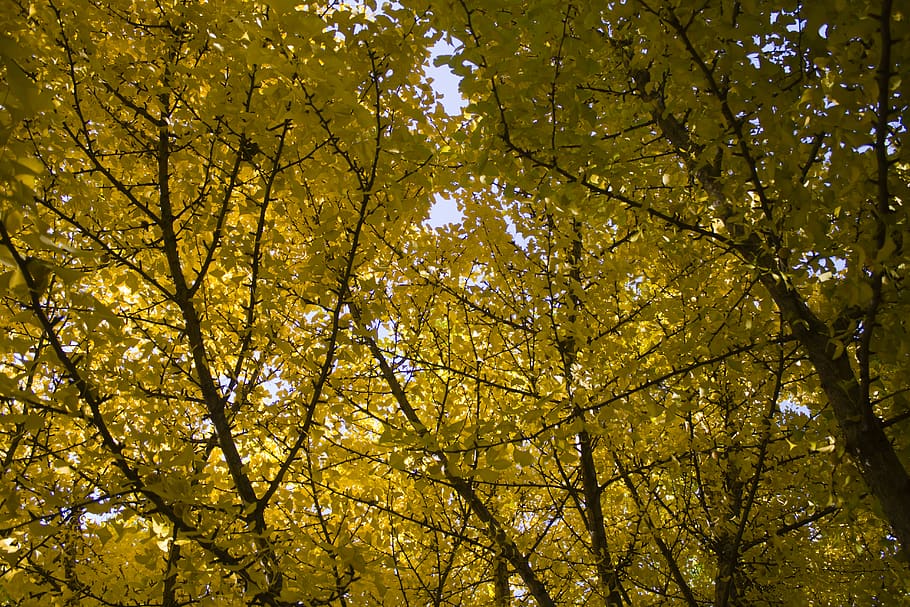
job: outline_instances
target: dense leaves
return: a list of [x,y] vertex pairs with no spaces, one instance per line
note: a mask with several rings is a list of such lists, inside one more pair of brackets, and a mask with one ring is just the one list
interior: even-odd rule
[[[373,3],[3,2],[0,186],[3,342],[0,351],[0,602],[25,605],[636,605],[897,604],[909,593],[905,552],[910,542],[906,377],[910,374],[906,326],[906,98],[900,76],[909,45],[903,8],[886,1],[821,7],[765,2],[431,2]],[[458,117],[445,114],[424,74],[431,61],[452,67],[468,106]],[[424,222],[433,203],[456,200],[463,219],[435,229]],[[453,50],[434,59],[429,52],[441,39]]]

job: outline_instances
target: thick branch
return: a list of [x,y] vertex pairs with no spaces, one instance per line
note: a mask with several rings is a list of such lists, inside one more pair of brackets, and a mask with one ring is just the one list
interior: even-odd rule
[[[532,567],[528,556],[523,553],[509,536],[501,523],[474,490],[469,481],[457,475],[448,461],[446,454],[439,450],[433,450],[433,454],[442,464],[443,473],[450,484],[468,505],[473,513],[486,527],[487,534],[499,549],[502,556],[506,558],[521,578],[540,607],[556,607],[556,603]],[[400,409],[413,428],[421,437],[426,436],[429,432],[408,398],[392,367],[388,362],[383,352],[362,322],[361,314],[356,306],[350,305],[350,311],[357,325],[363,329],[368,347],[379,366],[381,373]]]

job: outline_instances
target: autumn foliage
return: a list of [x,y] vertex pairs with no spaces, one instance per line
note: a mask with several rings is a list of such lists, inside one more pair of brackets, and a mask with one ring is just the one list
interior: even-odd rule
[[[217,2],[127,0],[0,0],[0,459],[0,605],[264,605],[268,606],[469,605],[897,605],[910,593],[910,454],[908,236],[907,102],[902,74],[910,48],[906,7],[892,1],[814,3],[749,0],[582,2]],[[426,71],[435,62],[456,74],[467,107],[457,115],[445,113]],[[442,199],[457,203],[461,220],[433,227],[426,217]]]

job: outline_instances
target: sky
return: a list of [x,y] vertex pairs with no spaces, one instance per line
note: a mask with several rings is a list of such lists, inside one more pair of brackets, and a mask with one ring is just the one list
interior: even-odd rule
[[[446,66],[433,66],[433,61],[437,56],[454,53],[455,48],[441,39],[431,50],[431,60],[425,69],[426,76],[430,79],[432,87],[441,97],[440,101],[447,113],[452,116],[460,114],[466,103],[458,90],[459,80],[455,74]],[[460,223],[463,217],[458,209],[454,200],[437,195],[436,201],[430,210],[430,214],[425,223],[428,227],[437,228],[453,223]]]

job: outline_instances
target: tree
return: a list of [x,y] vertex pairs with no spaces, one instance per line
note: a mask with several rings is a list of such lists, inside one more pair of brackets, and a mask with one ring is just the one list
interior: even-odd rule
[[[429,203],[433,101],[419,74],[430,42],[427,21],[403,9],[376,16],[361,8],[331,5],[298,12],[290,5],[227,5],[54,2],[44,6],[10,5],[8,13],[29,24],[17,41],[34,46],[34,56],[12,56],[5,65],[8,80],[30,78],[46,91],[52,105],[23,121],[16,133],[19,148],[32,147],[27,167],[44,169],[31,194],[8,201],[1,232],[6,267],[4,374],[4,537],[8,563],[3,587],[17,603],[39,602],[50,594],[72,602],[185,604],[213,597],[233,603],[318,604],[340,601],[362,572],[354,565],[366,558],[348,545],[363,517],[314,483],[332,447],[321,435],[332,391],[328,378],[349,347],[346,306],[356,282],[379,257],[378,249],[405,239]],[[112,584],[93,572],[118,570],[121,547],[143,538],[123,584]]]
[[[14,604],[157,605],[611,605],[892,604],[907,594],[906,566],[895,557],[904,535],[906,336],[903,332],[904,128],[898,7],[813,13],[812,7],[709,2],[697,9],[638,2],[608,4],[417,2],[374,4],[55,2],[40,6],[7,2],[3,63],[2,321],[9,337],[0,352],[0,454],[3,458],[0,597]],[[444,36],[457,47],[449,59],[471,104],[463,116],[446,116],[423,75],[433,44]],[[421,223],[438,195],[457,199],[465,220],[437,231]]]
[[[841,440],[902,546],[910,545],[910,482],[901,455],[905,443],[886,429],[905,419],[903,376],[907,359],[902,324],[906,177],[904,150],[906,100],[898,74],[908,49],[899,31],[905,14],[889,1],[831,10],[802,3],[711,2],[695,5],[640,1],[604,5],[535,3],[532,10],[504,5],[493,11],[460,2],[440,12],[446,31],[463,43],[450,63],[462,76],[479,118],[472,147],[484,150],[482,141],[499,142],[498,167],[484,171],[524,190],[545,177],[558,183],[553,203],[600,216],[633,210],[644,231],[690,234],[735,258],[762,286],[811,361],[840,430]],[[595,208],[581,206],[580,191],[594,195]]]

